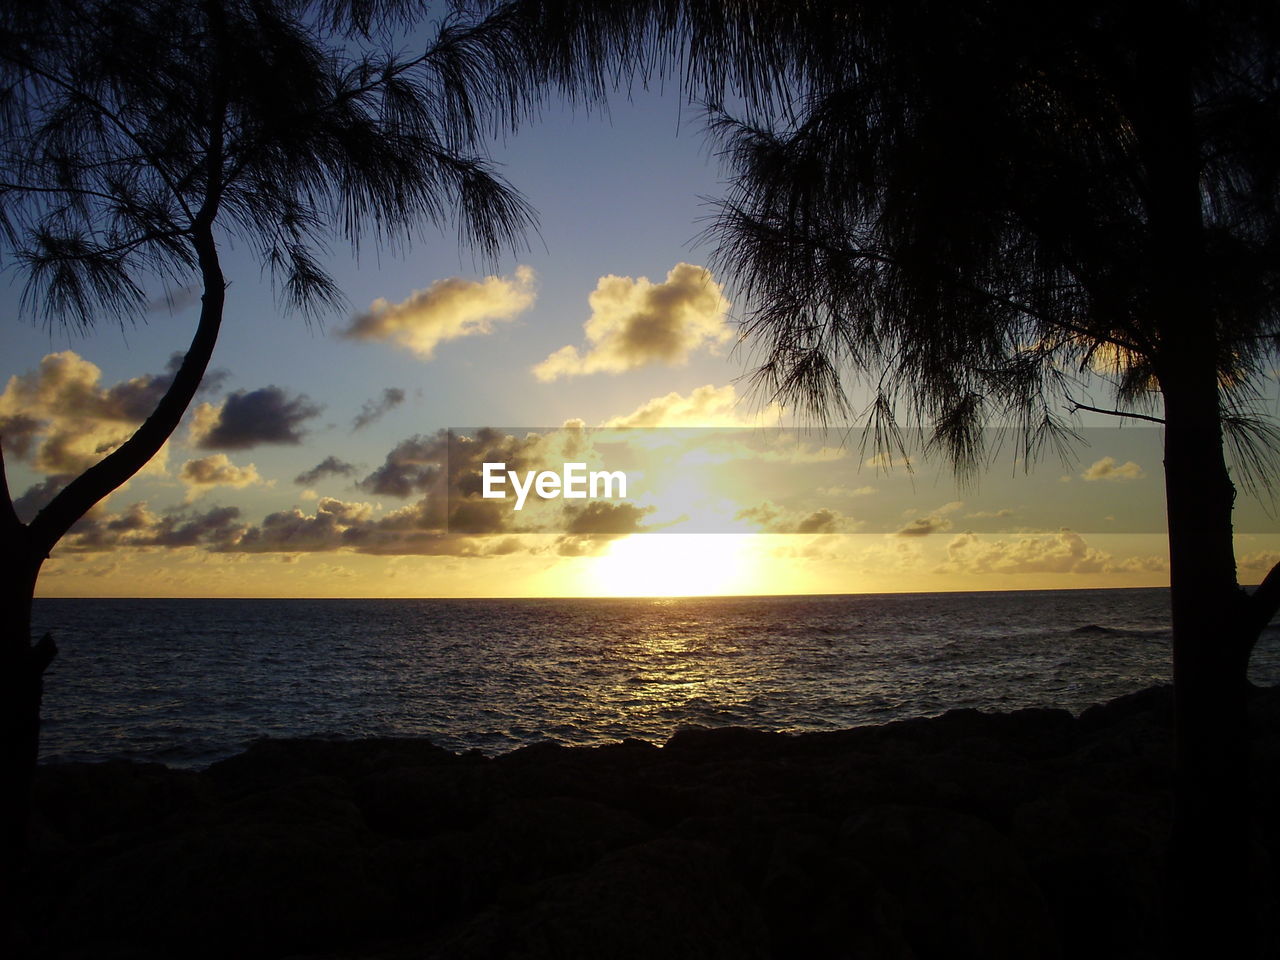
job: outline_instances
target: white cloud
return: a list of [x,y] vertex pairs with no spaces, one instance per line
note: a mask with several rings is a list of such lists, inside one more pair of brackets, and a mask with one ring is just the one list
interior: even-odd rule
[[1108,456],[1096,461],[1081,474],[1081,479],[1088,481],[1126,481],[1140,479],[1146,476],[1142,467],[1134,461],[1128,461],[1119,465],[1114,457]]
[[458,277],[439,280],[423,291],[416,291],[406,300],[394,304],[383,298],[375,299],[366,311],[356,316],[341,335],[349,339],[391,341],[416,353],[424,359],[430,359],[439,343],[458,338],[491,333],[495,321],[509,321],[530,307],[536,299],[536,275],[531,267],[519,266],[513,278],[490,276],[481,281],[469,281]]
[[628,413],[610,418],[603,423],[604,427],[648,428],[653,427],[745,427],[753,425],[755,421],[745,417],[738,411],[739,398],[732,383],[719,388],[708,384],[695,389],[686,396],[674,391],[663,396],[652,398]]
[[560,378],[602,372],[617,373],[652,364],[678,365],[686,363],[691,353],[705,346],[713,349],[734,336],[724,319],[730,306],[708,269],[680,262],[669,272],[665,281],[656,285],[644,277],[634,278],[609,275],[601,278],[589,298],[592,313],[584,325],[587,344],[582,351],[570,344],[560,349],[532,368],[539,381],[550,382]]
[[877,488],[873,486],[868,485],[852,488],[837,485],[828,487],[818,488],[817,493],[823,496],[838,497],[858,497],[871,495],[877,492]]
[[179,472],[179,478],[188,488],[188,500],[192,500],[206,490],[216,486],[240,488],[263,483],[262,479],[255,465],[251,463],[244,467],[239,467],[232,463],[226,454],[216,454],[202,458],[185,461]]
[[911,456],[895,456],[882,452],[876,454],[864,462],[866,466],[886,471],[897,468],[911,469],[913,462]]

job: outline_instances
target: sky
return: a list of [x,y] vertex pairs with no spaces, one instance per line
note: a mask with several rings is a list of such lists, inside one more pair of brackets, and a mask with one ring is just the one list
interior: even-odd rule
[[[580,596],[893,592],[1154,586],[1168,584],[1158,429],[1087,420],[1071,456],[1024,463],[1009,442],[975,482],[958,485],[947,465],[920,455],[879,456],[858,431],[815,432],[750,388],[751,344],[738,344],[736,324],[748,308],[708,266],[711,250],[695,242],[724,175],[696,112],[673,93],[655,89],[615,98],[606,114],[551,106],[541,120],[494,144],[494,158],[538,213],[539,230],[495,264],[479,264],[446,227],[395,256],[366,247],[357,260],[339,251],[329,264],[348,305],[316,324],[282,312],[260,267],[243,249],[223,249],[228,292],[224,326],[204,389],[161,454],[60,544],[41,571],[39,596]],[[186,349],[198,312],[191,290],[157,291],[147,314],[126,327],[104,323],[88,334],[35,324],[19,310],[20,279],[10,271],[0,292],[0,416],[27,426],[4,437],[10,487],[25,519],[63,475],[82,469],[127,436],[153,402],[173,355]],[[552,472],[579,459],[593,468],[626,469],[630,494],[578,504],[534,496],[528,514],[476,493],[483,461]],[[1241,581],[1255,583],[1280,556],[1280,530],[1272,507],[1243,497],[1236,516]]]

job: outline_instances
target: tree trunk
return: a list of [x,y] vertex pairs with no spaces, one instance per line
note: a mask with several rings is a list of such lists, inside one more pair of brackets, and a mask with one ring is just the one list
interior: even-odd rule
[[1204,957],[1222,953],[1224,932],[1244,937],[1248,952],[1233,949],[1234,956],[1252,957],[1256,938],[1256,915],[1252,908],[1250,802],[1248,767],[1247,665],[1256,634],[1248,601],[1237,584],[1231,521],[1234,491],[1224,460],[1213,352],[1185,365],[1202,367],[1198,372],[1187,370],[1186,382],[1165,384],[1165,466],[1169,535],[1176,739],[1175,823],[1170,848],[1171,908],[1175,951],[1178,955]]
[[0,563],[0,768],[6,776],[0,795],[0,921],[3,925],[3,942],[18,945],[17,886],[26,857],[31,791],[37,757],[40,710],[44,672],[56,652],[49,636],[32,645],[30,633],[31,611],[36,578],[43,558],[34,557],[26,542],[25,527],[5,525]]
[[169,387],[150,417],[121,445],[62,489],[29,524],[22,524],[13,509],[0,449],[0,773],[7,783],[0,790],[1,869],[0,916],[7,937],[15,930],[12,887],[24,859],[30,807],[30,794],[37,758],[43,674],[56,651],[50,636],[32,644],[30,624],[32,602],[40,566],[61,537],[94,506],[143,467],[174,432],[200,384],[216,342],[225,304],[225,286],[211,229],[211,211],[197,219],[192,238],[201,269],[204,288],[200,318],[190,346]]

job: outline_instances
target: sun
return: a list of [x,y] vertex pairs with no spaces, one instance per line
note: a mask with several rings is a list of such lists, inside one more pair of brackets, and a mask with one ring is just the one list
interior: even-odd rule
[[751,588],[756,561],[752,534],[673,534],[634,534],[613,542],[605,553],[593,559],[587,578],[587,588],[595,596],[716,596],[754,592]]

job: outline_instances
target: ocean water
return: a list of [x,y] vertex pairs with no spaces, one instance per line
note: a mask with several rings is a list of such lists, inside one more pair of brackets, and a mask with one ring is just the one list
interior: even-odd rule
[[[128,758],[194,768],[235,753],[262,736],[423,736],[448,749],[496,752],[543,740],[589,745],[633,736],[661,743],[682,725],[739,725],[784,731],[829,730],[968,707],[996,710],[1049,705],[1074,710],[1169,679],[1168,590],[1111,590],[949,594],[664,599],[502,600],[38,600],[35,630],[52,630],[61,652],[46,677],[42,754],[44,762]],[[1280,627],[1266,630],[1250,668],[1256,683],[1280,683]]]

